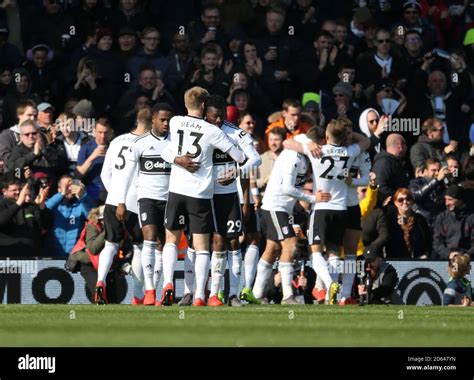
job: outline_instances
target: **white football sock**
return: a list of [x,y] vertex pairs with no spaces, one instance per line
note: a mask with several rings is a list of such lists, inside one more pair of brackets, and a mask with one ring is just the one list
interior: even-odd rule
[[339,280],[339,275],[341,271],[340,265],[341,261],[338,256],[330,256],[328,260],[328,268],[331,278],[333,282],[338,282]]
[[196,283],[195,300],[198,298],[205,300],[205,288],[209,273],[209,268],[210,256],[209,252],[205,251],[196,251],[195,269]]
[[344,270],[342,274],[342,285],[341,298],[348,298],[351,296],[353,283],[357,269],[356,255],[345,255],[345,261]]
[[232,296],[237,295],[240,283],[242,263],[242,254],[240,249],[233,251],[229,251],[228,257],[229,277],[229,298]]
[[318,252],[316,252],[311,255],[311,257],[313,269],[317,274],[318,277],[320,277],[324,284],[327,290],[328,289],[329,289],[332,282],[332,280],[328,270],[328,265],[325,259],[323,258],[322,253]]
[[210,297],[217,295],[221,286],[221,281],[224,276],[226,265],[226,259],[227,251],[213,251],[211,261],[211,284]]
[[281,276],[281,283],[282,287],[283,297],[282,299],[284,300],[288,298],[293,295],[293,289],[292,285],[293,275],[294,267],[293,269],[293,264],[289,262],[281,262],[280,260],[279,265],[279,269]]
[[163,287],[170,283],[173,284],[173,280],[175,268],[176,263],[178,255],[178,249],[176,245],[171,243],[167,243],[164,247],[162,255],[163,269]]
[[143,242],[142,255],[142,265],[144,274],[145,290],[153,290],[155,289],[153,281],[154,274],[155,260],[155,250],[157,245],[157,241],[150,241],[146,240]]
[[107,275],[112,265],[114,258],[118,251],[119,244],[106,241],[104,247],[101,252],[99,257],[98,270],[97,282],[103,282],[105,285]]
[[153,279],[154,289],[157,289],[161,278],[163,265],[162,262],[162,251],[159,251],[155,249],[155,259],[154,274]]
[[195,250],[188,247],[185,257],[184,266],[185,273],[184,274],[184,294],[192,294],[194,289],[194,282],[195,274],[194,270],[195,260]]
[[251,288],[256,274],[259,257],[259,248],[255,245],[249,245],[246,251],[244,260],[245,274],[244,272],[245,278],[245,288]]
[[141,254],[142,244],[138,245],[134,244],[133,247],[133,256],[131,265],[132,265],[133,290],[133,296],[141,300],[144,296],[143,288],[144,282],[144,278],[142,265],[141,260]]
[[257,269],[257,273],[255,283],[253,289],[253,293],[256,298],[261,298],[263,295],[264,288],[267,282],[271,275],[273,266],[261,258],[258,263]]

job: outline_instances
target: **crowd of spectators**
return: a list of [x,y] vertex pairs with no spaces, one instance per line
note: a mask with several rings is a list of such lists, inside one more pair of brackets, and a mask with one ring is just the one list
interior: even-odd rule
[[237,123],[252,135],[263,162],[254,179],[262,195],[275,162],[284,145],[284,141],[317,125],[323,129],[332,118],[346,117],[352,121],[354,131],[363,133],[372,140],[369,151],[378,185],[375,220],[364,224],[363,236],[377,238],[378,232],[367,230],[384,224],[388,233],[385,249],[386,258],[446,258],[452,248],[462,248],[474,253],[473,189],[474,185],[474,1],[441,0],[361,0],[357,1],[327,0],[152,0],[0,0],[0,166],[3,194],[0,206],[0,251],[3,256],[66,256],[77,240],[91,208],[104,203],[106,192],[99,176],[110,139],[134,128],[138,110],[164,101],[172,106],[176,114],[184,114],[183,92],[197,85],[226,98]]

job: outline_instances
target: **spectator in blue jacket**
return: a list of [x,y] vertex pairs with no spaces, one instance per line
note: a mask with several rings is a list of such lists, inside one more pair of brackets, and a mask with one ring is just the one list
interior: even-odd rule
[[53,213],[54,217],[53,225],[48,234],[46,245],[46,254],[49,256],[67,257],[78,239],[89,212],[95,206],[95,201],[86,191],[85,185],[77,180],[73,182],[73,177],[66,175],[60,178],[58,186],[58,193],[46,201],[46,207]]

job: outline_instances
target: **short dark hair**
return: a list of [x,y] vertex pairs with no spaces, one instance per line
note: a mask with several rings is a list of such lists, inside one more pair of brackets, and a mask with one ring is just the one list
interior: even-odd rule
[[323,36],[329,39],[334,40],[335,37],[330,33],[324,30],[321,30],[321,31],[317,33],[315,37],[315,41],[316,41],[321,37]]
[[280,127],[274,127],[267,133],[270,134],[274,134],[278,135],[284,140],[286,139],[286,135],[287,133],[285,129]]
[[300,107],[301,109],[301,103],[299,100],[292,98],[289,98],[285,99],[282,105],[282,110],[287,111],[288,111],[289,107],[293,107],[297,108]]
[[418,30],[414,29],[410,29],[406,31],[404,37],[405,42],[406,40],[408,35],[411,34],[416,34],[421,38],[422,36],[420,32]]
[[318,143],[323,140],[325,139],[325,132],[323,128],[316,126],[314,126],[309,129],[306,134],[307,137],[314,142]]
[[13,185],[17,185],[21,187],[21,185],[24,183],[16,178],[6,178],[8,179],[3,179],[3,181],[1,181],[2,185],[2,189],[9,189],[7,188]]
[[158,103],[153,106],[152,111],[152,115],[158,114],[160,111],[164,111],[173,113],[173,108],[167,103],[161,102],[163,103]]
[[441,161],[439,159],[432,157],[434,158],[429,158],[425,160],[424,165],[425,168],[427,169],[430,165],[439,164],[441,165]]
[[207,108],[212,107],[218,109],[226,109],[227,104],[225,99],[221,95],[213,94],[206,99],[205,106]]

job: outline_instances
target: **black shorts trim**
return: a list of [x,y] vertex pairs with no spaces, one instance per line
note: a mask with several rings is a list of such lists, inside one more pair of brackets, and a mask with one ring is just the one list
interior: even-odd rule
[[182,230],[189,226],[189,233],[205,234],[214,232],[216,230],[215,223],[215,216],[212,201],[212,199],[203,199],[190,197],[183,195],[169,192],[165,213],[165,228],[171,231]]
[[288,238],[295,237],[295,234],[292,225],[292,219],[288,213],[280,211],[275,211],[261,210],[262,224],[262,230],[267,240],[278,241],[282,241]]
[[228,238],[234,238],[242,235],[243,231],[242,213],[238,193],[223,194],[215,194],[213,200],[213,204],[216,220],[216,231],[222,236]]
[[310,245],[326,245],[326,249],[329,244],[333,248],[342,246],[343,242],[343,238],[347,223],[347,210],[313,210],[310,217],[309,232],[308,241]]
[[105,204],[104,215],[105,240],[114,243],[119,243],[125,238],[125,232],[127,232],[130,238],[133,243],[141,243],[143,239],[139,223],[137,214],[127,210],[125,217],[125,221],[122,223],[117,220],[116,213],[117,206]]
[[357,230],[362,230],[361,215],[361,210],[359,205],[355,205],[357,206],[348,206],[347,211],[347,224],[346,228],[348,229]]

